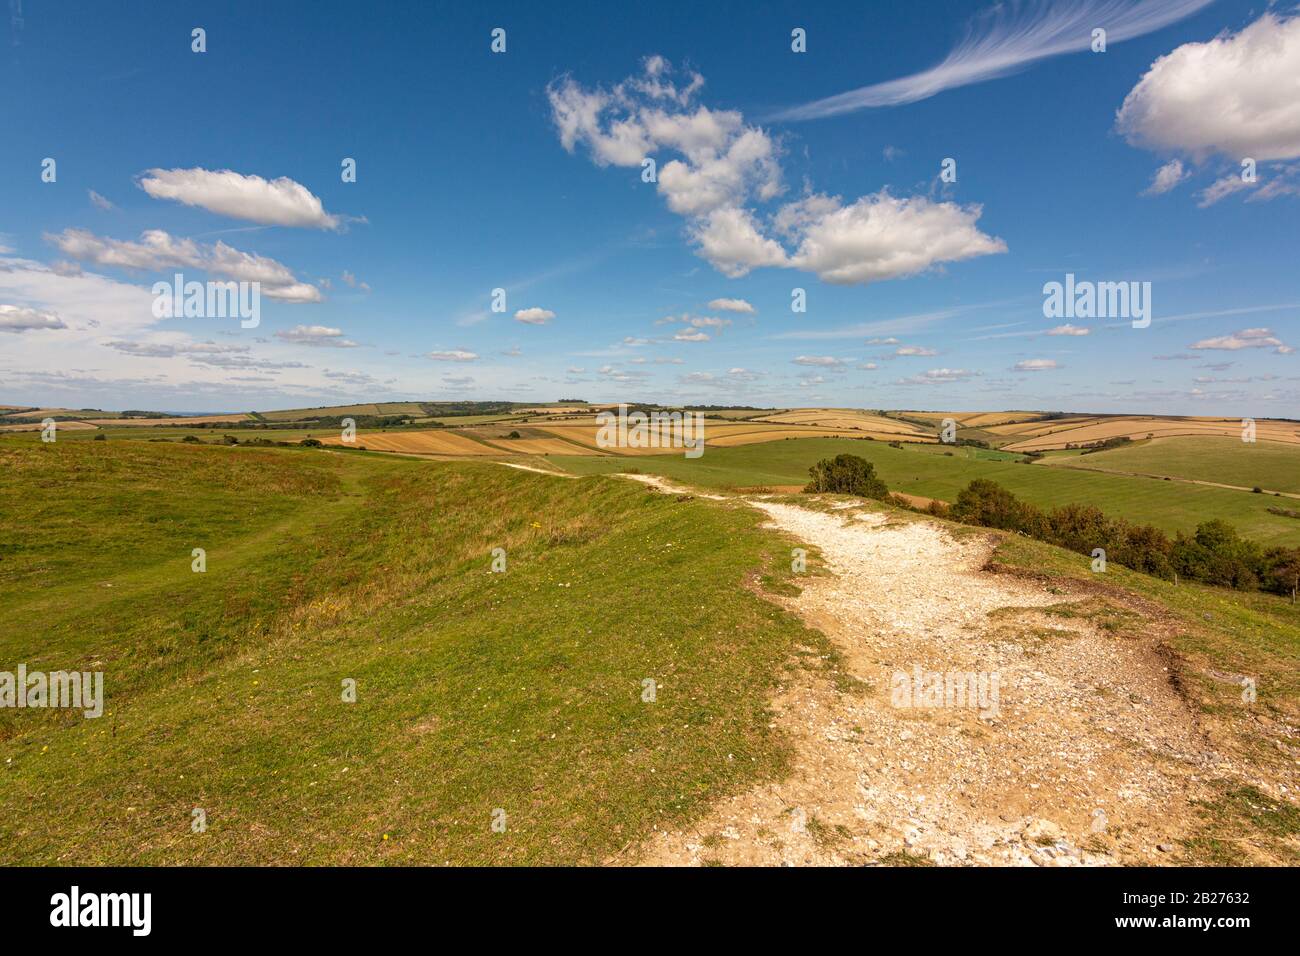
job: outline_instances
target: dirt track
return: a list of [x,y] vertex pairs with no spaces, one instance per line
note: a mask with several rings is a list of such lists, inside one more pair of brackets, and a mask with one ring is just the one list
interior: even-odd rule
[[[983,534],[955,538],[938,523],[842,510],[833,514],[749,497],[779,528],[821,550],[829,575],[808,577],[801,595],[784,603],[836,643],[848,672],[864,684],[860,693],[839,691],[823,676],[798,668],[773,702],[775,723],[795,743],[793,774],[721,802],[698,827],[652,837],[631,861],[646,864],[844,865],[899,861],[901,852],[939,864],[1088,865],[1177,863],[1176,841],[1192,824],[1189,802],[1202,795],[1202,778],[1215,763],[1152,638],[1124,629],[1117,636],[1080,617],[1042,611],[1085,597],[1050,591],[1025,579],[983,571],[992,544]],[[998,676],[997,711],[968,706],[898,706],[892,694],[895,673],[915,676],[918,665],[925,674],[957,672]],[[648,476],[630,476],[675,493],[684,490]]]

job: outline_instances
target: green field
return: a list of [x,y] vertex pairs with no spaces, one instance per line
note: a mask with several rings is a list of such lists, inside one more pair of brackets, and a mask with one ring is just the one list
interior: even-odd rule
[[[1258,486],[1267,491],[1300,494],[1300,446],[1274,442],[1244,443],[1238,439],[1214,437],[1177,437],[1152,439],[1107,451],[1050,460],[1073,467],[1156,475],[1219,483],[1247,488]],[[1294,503],[1282,503],[1290,508]]]
[[[306,449],[261,449],[120,441],[35,443],[4,439],[0,444],[0,668],[103,670],[106,714],[95,720],[63,710],[0,710],[0,864],[599,863],[659,827],[682,825],[717,798],[783,772],[789,744],[770,730],[770,690],[801,647],[813,663],[835,660],[824,638],[744,585],[756,574],[779,584],[790,542],[758,528],[762,516],[748,509],[660,495],[621,479],[560,480],[490,464],[444,463]],[[495,546],[508,552],[507,572],[489,573]],[[208,832],[191,832],[192,809],[207,812]],[[207,551],[207,572],[190,570],[195,546]],[[357,703],[341,701],[342,680],[357,681]],[[655,703],[641,701],[645,678],[660,682]],[[490,829],[496,808],[507,811],[507,833]]]
[[[976,449],[956,448],[948,458],[940,447],[906,444],[896,449],[883,442],[848,439],[795,439],[727,448],[708,448],[699,459],[689,460],[682,455],[637,457],[632,459],[551,456],[549,461],[576,474],[601,474],[634,468],[699,486],[716,488],[794,485],[806,482],[811,463],[843,452],[869,459],[891,490],[950,501],[974,478],[994,479],[1020,497],[1043,508],[1078,502],[1091,504],[1112,515],[1155,525],[1169,532],[1193,531],[1199,523],[1217,517],[1233,523],[1243,535],[1267,544],[1300,545],[1300,520],[1271,514],[1266,509],[1289,500],[1210,486],[1067,469],[1061,467],[966,457]],[[1300,464],[1300,450],[1293,457]]]

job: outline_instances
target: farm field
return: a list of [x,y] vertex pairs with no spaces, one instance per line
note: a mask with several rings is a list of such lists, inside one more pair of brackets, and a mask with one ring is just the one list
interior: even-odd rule
[[[1242,438],[1242,420],[1214,418],[1175,418],[1132,416],[1113,416],[989,427],[983,430],[1008,438],[1001,447],[1010,451],[1039,451],[1064,447],[1068,444],[1086,444],[1122,436],[1138,439],[1182,436]],[[1257,440],[1300,444],[1300,423],[1285,421],[1260,419],[1256,423]]]
[[[976,478],[992,479],[1027,501],[1045,508],[1074,503],[1091,504],[1110,514],[1157,526],[1169,532],[1192,532],[1199,523],[1217,517],[1235,524],[1243,534],[1269,544],[1300,544],[1300,520],[1268,513],[1267,508],[1289,500],[1208,486],[1075,470],[1062,467],[960,457],[960,447],[951,458],[931,447],[905,444],[897,450],[882,442],[835,439],[807,439],[707,450],[701,458],[692,461],[679,454],[637,459],[635,467],[647,473],[662,474],[687,484],[716,488],[801,485],[808,480],[808,468],[818,460],[846,452],[869,460],[891,490],[951,502],[962,488]],[[577,474],[611,473],[630,467],[628,462],[615,459],[555,458],[551,461]]]
[[[457,432],[439,429],[426,431],[358,432],[354,445],[371,450],[436,455],[465,456],[480,456],[497,454],[496,449]],[[320,438],[324,445],[341,446],[346,444],[336,430],[329,438]]]
[[[105,716],[91,721],[65,711],[0,711],[0,862],[7,864],[597,864],[660,827],[686,825],[715,800],[784,773],[790,743],[770,727],[769,693],[796,652],[834,662],[824,638],[743,585],[750,575],[782,575],[790,543],[764,530],[758,513],[653,494],[629,481],[594,478],[577,482],[481,463],[331,454],[319,449],[264,449],[118,442],[39,445],[0,441],[0,655],[38,667],[105,670]],[[489,825],[496,807],[508,813],[510,838],[498,838]],[[495,546],[509,553],[508,573],[487,574]],[[644,678],[663,683],[653,707],[642,700]],[[193,807],[207,811],[207,833],[190,832]],[[193,547],[206,548],[207,572],[191,572]],[[356,703],[341,700],[343,680],[356,680]]]
[[1178,437],[1161,438],[1082,456],[1047,457],[1042,464],[1083,469],[1161,475],[1190,480],[1212,482],[1248,488],[1259,486],[1267,490],[1300,495],[1300,449],[1290,444],[1262,441],[1243,443],[1239,437],[1223,438]]

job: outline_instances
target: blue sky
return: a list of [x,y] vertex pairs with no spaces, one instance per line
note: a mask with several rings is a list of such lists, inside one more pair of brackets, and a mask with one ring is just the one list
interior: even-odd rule
[[[991,16],[986,2],[633,5],[612,15],[608,4],[131,3],[127,5],[20,0],[0,33],[0,403],[209,411],[400,399],[608,400],[948,409],[1023,408],[1295,417],[1300,391],[1300,230],[1300,33],[1291,5],[1199,0],[1085,2],[1073,21],[1055,4],[1030,2]],[[155,318],[150,285],[179,271],[196,280],[263,276],[261,326],[247,330],[230,318]],[[1044,282],[1078,280],[1151,282],[1152,324],[1137,330],[1123,317],[1052,321],[1043,315]],[[862,102],[893,96],[902,77],[903,101],[821,116],[820,100],[866,87]],[[1022,60],[1008,76],[981,76],[978,49]],[[941,62],[969,35],[984,43],[928,80],[906,79]],[[1089,51],[1090,22],[1109,31],[1105,53]],[[654,157],[659,182],[642,182],[641,155]],[[1257,181],[1241,180],[1241,158],[1256,158]],[[492,289],[506,289],[506,312],[490,312]],[[807,312],[791,312],[792,288],[806,290]],[[343,158],[356,159],[356,183],[340,180]],[[205,29],[207,52],[192,52],[192,28]],[[489,49],[495,27],[507,31],[504,54]],[[806,30],[806,53],[792,52],[792,29]],[[956,182],[939,179],[944,158],[956,160]],[[56,181],[41,181],[44,158],[56,159]]]

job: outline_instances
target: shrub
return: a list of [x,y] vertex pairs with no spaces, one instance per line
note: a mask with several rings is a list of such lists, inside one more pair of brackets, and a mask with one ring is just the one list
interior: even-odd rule
[[106,441],[106,436],[102,433],[98,433],[100,434],[95,435],[93,440],[98,441]]
[[810,481],[804,489],[805,493],[841,493],[882,500],[888,493],[886,485],[875,473],[873,464],[857,456],[846,454],[841,454],[832,459],[824,459],[810,468]]
[[198,443],[201,441],[195,436],[191,435],[187,435],[181,440],[185,443]]
[[1031,529],[1041,529],[1042,513],[1035,508],[1019,501],[1013,494],[995,482],[985,479],[976,479],[960,492],[951,509],[951,516],[958,521],[1006,530],[1030,533]]
[[313,438],[305,438],[299,442],[300,445],[306,447],[322,447],[322,443],[318,440]]

